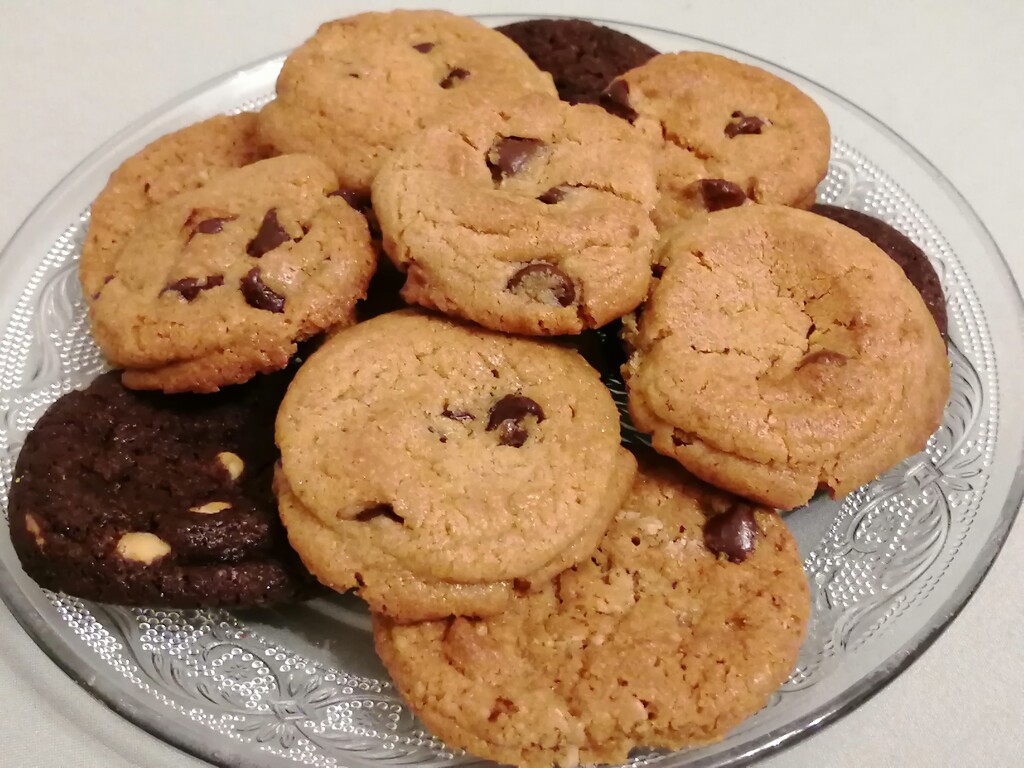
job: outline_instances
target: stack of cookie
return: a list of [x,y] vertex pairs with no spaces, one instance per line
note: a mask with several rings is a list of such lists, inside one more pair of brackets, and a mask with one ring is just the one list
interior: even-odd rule
[[[371,607],[376,648],[409,706],[448,744],[494,760],[525,766],[623,761],[633,746],[675,748],[714,741],[763,705],[794,665],[808,615],[808,592],[797,550],[778,513],[805,504],[819,488],[841,496],[920,449],[937,426],[949,387],[942,292],[921,251],[882,222],[840,209],[810,208],[827,167],[831,135],[823,113],[806,94],[765,71],[706,53],[661,54],[620,33],[581,21],[526,21],[497,31],[443,12],[398,12],[328,22],[284,61],[274,100],[259,113],[214,118],[159,139],[119,167],[94,205],[79,272],[95,340],[117,372],[59,400],[41,419],[22,449],[10,502],[11,535],[27,572],[45,586],[89,598],[138,605],[259,605],[303,598],[314,580],[338,592],[355,590]],[[618,356],[633,422],[660,455],[626,450],[611,393],[581,351],[605,373]]]

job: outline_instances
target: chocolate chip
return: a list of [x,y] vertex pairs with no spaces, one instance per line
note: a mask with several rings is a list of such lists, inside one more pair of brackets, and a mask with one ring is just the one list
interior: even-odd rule
[[556,266],[542,262],[527,265],[516,272],[510,279],[506,287],[510,291],[541,303],[565,307],[571,305],[576,297],[576,289],[572,279]]
[[445,89],[450,89],[454,83],[465,79],[470,75],[469,71],[460,67],[456,67],[450,71],[446,77],[440,81],[439,86]]
[[813,364],[836,365],[844,365],[849,358],[841,353],[829,350],[822,349],[807,354],[801,361],[797,367],[798,369]]
[[561,187],[552,187],[537,197],[537,200],[548,205],[560,203],[565,197],[565,190]]
[[260,268],[253,268],[241,279],[241,291],[247,303],[254,308],[275,313],[280,313],[284,311],[285,298],[276,293],[261,280]]
[[708,549],[716,554],[724,554],[731,563],[742,563],[754,549],[758,530],[753,511],[748,505],[737,504],[728,511],[708,519],[704,527],[704,542]]
[[465,411],[459,410],[451,410],[446,406],[441,413],[442,416],[449,419],[461,422],[472,421],[476,418],[471,414]]
[[340,197],[353,208],[358,211],[363,212],[371,207],[371,198],[369,193],[354,189],[342,187],[328,194],[328,197]]
[[496,184],[504,178],[515,175],[520,172],[545,144],[541,140],[511,136],[498,138],[492,146],[487,156],[487,163]]
[[222,231],[224,223],[235,220],[238,217],[232,216],[224,217],[213,217],[205,219],[197,223],[193,229],[189,239],[190,240],[197,234],[210,235],[219,233]]
[[412,46],[415,50],[421,53],[427,53],[431,51],[435,46],[435,44],[430,42],[424,42]]
[[626,120],[632,123],[638,117],[638,113],[633,109],[629,100],[629,86],[627,82],[621,79],[612,81],[600,98],[600,104],[606,111],[615,116]]
[[713,212],[742,205],[746,199],[744,191],[735,183],[722,179],[701,179],[692,185],[699,193],[708,212]]
[[188,302],[193,301],[202,291],[223,285],[223,275],[211,275],[202,279],[194,278],[184,278],[167,284],[161,293],[168,291],[176,291]]
[[746,116],[740,111],[734,111],[731,116],[736,120],[726,125],[724,132],[729,138],[733,138],[738,135],[743,134],[761,134],[763,126],[767,125],[768,121],[756,116]]
[[543,410],[537,402],[528,397],[520,395],[505,395],[490,408],[487,431],[493,430],[503,421],[510,419],[519,421],[529,415],[535,416],[540,423],[545,417]]
[[291,239],[289,234],[279,224],[275,208],[271,208],[266,212],[256,236],[248,243],[246,251],[249,256],[259,258]]
[[544,413],[540,405],[530,398],[519,395],[506,395],[491,407],[486,431],[498,430],[499,444],[515,447],[521,447],[529,435],[521,422],[528,416],[534,416],[539,424],[545,418]]

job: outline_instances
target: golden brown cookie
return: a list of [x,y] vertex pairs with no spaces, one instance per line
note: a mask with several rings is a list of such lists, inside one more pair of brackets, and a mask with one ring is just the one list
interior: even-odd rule
[[634,309],[644,298],[650,278],[650,257],[656,234],[648,215],[657,197],[653,150],[629,125],[590,105],[573,106],[536,93],[504,105],[499,111],[488,106],[447,116],[445,121],[414,135],[385,163],[373,186],[373,205],[379,219],[386,253],[408,275],[402,294],[407,301],[471,320],[492,329],[532,335],[573,334],[605,324]]
[[182,193],[153,208],[140,220],[119,252],[111,275],[90,308],[93,336],[110,363],[126,369],[123,380],[130,388],[206,392],[251,378],[254,374],[283,368],[296,349],[296,343],[329,328],[353,322],[355,302],[364,296],[375,263],[365,219],[332,191],[338,186],[333,171],[311,156],[293,155],[274,158],[221,174],[199,189]]
[[481,621],[460,618],[400,626],[379,615],[374,617],[375,647],[404,699],[431,732],[451,746],[497,762],[530,768],[624,762],[633,746],[676,748],[713,742],[763,706],[770,694],[786,679],[795,662],[809,612],[808,590],[796,545],[775,513],[749,506],[689,479],[675,468],[645,468],[595,554],[537,593],[516,596],[504,613]]
[[633,424],[652,435],[654,447],[713,484],[783,510],[805,503],[821,485],[840,497],[919,450],[939,424],[951,383],[944,345],[922,299],[897,264],[865,238],[836,223],[805,211],[777,206],[743,206],[679,228],[662,243],[657,259],[667,266],[626,339],[635,350],[623,370]]
[[817,204],[810,209],[816,214],[827,217],[856,231],[873,242],[900,266],[908,278],[918,291],[933,317],[943,339],[948,338],[948,322],[946,300],[938,274],[925,253],[907,236],[886,222],[863,212],[831,205]]
[[288,56],[277,81],[277,98],[260,112],[260,136],[283,152],[304,152],[319,156],[335,169],[343,187],[367,192],[379,165],[401,139],[422,127],[441,108],[462,109],[485,101],[501,103],[531,91],[555,95],[551,76],[538,70],[525,53],[504,36],[472,20],[438,11],[393,11],[389,13],[366,13],[322,24],[317,33]]
[[661,197],[653,216],[660,231],[696,214],[742,205],[745,201],[803,207],[813,205],[815,188],[827,171],[830,148],[830,132],[827,118],[814,101],[793,85],[761,69],[709,53],[686,52],[660,55],[613,81],[603,103],[613,113],[628,119],[661,148],[659,162],[659,186]]
[[91,206],[89,224],[79,263],[79,275],[86,303],[91,302],[111,275],[117,253],[140,218],[153,207],[182,192],[200,187],[220,173],[269,157],[272,151],[257,139],[256,130],[257,116],[250,112],[232,116],[218,116],[187,127],[159,138],[120,165],[111,175],[105,187]]
[[461,580],[441,579],[411,569],[388,548],[396,536],[406,538],[400,545],[411,546],[417,532],[400,529],[402,522],[385,507],[378,508],[351,519],[335,519],[328,525],[302,504],[291,490],[282,472],[278,472],[275,481],[279,512],[293,549],[322,584],[338,592],[356,590],[374,612],[401,623],[441,619],[451,616],[483,617],[501,613],[516,593],[542,588],[555,576],[590,555],[595,549],[628,491],[636,470],[635,459],[623,449],[617,456],[597,514],[584,530],[569,546],[540,568],[515,579],[490,579]]
[[[301,555],[325,582],[342,589],[370,583],[369,569],[384,575],[398,567],[424,581],[475,584],[535,577],[588,535],[593,546],[627,488],[632,471],[622,465],[617,408],[599,378],[577,353],[557,346],[498,334],[408,310],[381,316],[333,335],[303,366],[289,390],[278,415],[277,438],[282,454],[282,471],[297,509],[308,512],[339,538],[332,574],[292,538]],[[625,477],[621,494],[611,490]]]

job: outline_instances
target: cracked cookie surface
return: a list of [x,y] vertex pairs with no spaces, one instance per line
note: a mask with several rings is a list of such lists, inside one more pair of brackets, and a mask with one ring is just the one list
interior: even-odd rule
[[242,113],[234,116],[218,116],[160,137],[120,165],[111,175],[106,185],[91,206],[90,218],[79,264],[79,275],[85,301],[91,302],[111,275],[118,251],[138,221],[147,211],[177,194],[200,187],[220,173],[267,158],[273,152],[258,140],[256,133],[256,114]]
[[944,345],[922,299],[897,264],[866,239],[836,223],[805,211],[775,206],[745,206],[707,217],[693,227],[680,228],[662,243],[656,259],[664,267],[636,324],[629,326],[625,337],[634,351],[623,369],[633,424],[652,435],[653,446],[710,483],[783,510],[804,504],[821,485],[840,497],[920,450],[939,424],[951,383]]
[[656,233],[648,215],[657,197],[653,150],[630,126],[590,105],[572,106],[549,97],[530,94],[497,110],[487,107],[455,115],[408,140],[384,165],[373,186],[373,204],[380,222],[386,253],[408,275],[402,294],[407,301],[467,319],[496,330],[533,335],[573,334],[605,324],[632,310],[643,300],[650,278],[650,259]]
[[119,383],[117,372],[105,373],[84,390],[64,395],[46,411],[27,438],[19,456],[10,497],[11,537],[26,572],[43,586],[86,599],[133,605],[189,607],[250,606],[287,602],[311,593],[314,583],[289,547],[278,516],[271,484],[277,453],[273,438],[273,418],[291,373],[286,370],[213,395],[166,395],[129,391]]
[[919,247],[905,235],[884,221],[862,212],[830,205],[816,204],[811,209],[814,213],[831,219],[852,229],[870,240],[898,264],[918,291],[929,310],[943,339],[947,338],[948,323],[946,302],[940,279],[929,259]]
[[[289,389],[278,415],[277,438],[282,454],[282,473],[297,504],[343,541],[338,545],[361,557],[373,549],[422,581],[473,584],[529,578],[557,561],[589,534],[593,545],[627,488],[617,495],[611,490],[630,470],[621,468],[626,452],[619,444],[619,419],[614,403],[595,372],[575,352],[550,344],[502,335],[408,310],[384,315],[335,334],[305,364]],[[369,576],[351,555],[337,558],[337,573],[321,578],[339,589],[358,586],[357,571],[367,583]],[[295,544],[316,572],[322,570]]]
[[405,136],[423,127],[439,109],[462,109],[484,102],[504,101],[531,91],[556,94],[550,76],[540,71],[512,41],[473,20],[438,11],[395,11],[388,13],[366,13],[322,24],[315,35],[288,55],[277,81],[277,98],[261,111],[259,121],[260,136],[283,152],[303,152],[321,157],[336,171],[343,186],[367,192],[381,162]]
[[269,159],[222,174],[199,189],[177,195],[148,212],[136,226],[119,253],[111,275],[90,308],[93,337],[110,362],[126,369],[122,380],[131,388],[208,392],[225,385],[244,382],[257,373],[283,368],[296,350],[296,343],[320,332],[353,322],[355,302],[363,297],[376,263],[365,220],[342,197],[330,194],[338,188],[335,175],[326,165],[311,156],[291,155]]
[[[686,477],[677,467],[643,466],[630,495],[593,556],[559,576],[543,590],[514,598],[504,613],[478,622],[462,618],[400,626],[379,615],[374,617],[375,647],[404,699],[430,731],[452,746],[501,763],[534,768],[600,763],[622,764],[633,746],[676,748],[713,742],[758,709],[786,678],[796,660],[809,610],[808,590],[796,545],[775,513],[751,507]],[[723,542],[719,531],[739,515],[749,521],[750,541],[741,562],[733,562],[708,547]]]
[[807,207],[814,203],[816,186],[826,174],[830,150],[830,129],[825,115],[813,100],[791,84],[763,70],[713,54],[686,52],[660,55],[614,80],[605,96],[605,108],[629,120],[659,147],[659,199],[653,218],[660,231],[694,215],[752,202]]

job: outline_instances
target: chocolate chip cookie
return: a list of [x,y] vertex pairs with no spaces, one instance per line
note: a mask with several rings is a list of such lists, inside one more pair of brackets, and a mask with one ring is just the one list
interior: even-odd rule
[[686,52],[660,55],[614,80],[605,94],[605,107],[631,122],[660,147],[659,176],[660,200],[653,216],[662,232],[677,221],[699,214],[742,205],[746,201],[804,207],[813,205],[816,185],[826,174],[830,150],[830,132],[827,118],[814,101],[790,83],[763,70],[713,54]]
[[89,309],[94,338],[110,362],[126,369],[123,380],[131,388],[206,392],[245,381],[257,373],[284,368],[300,341],[327,329],[353,322],[355,302],[364,296],[376,262],[364,217],[337,194],[337,178],[327,166],[311,156],[291,155],[269,159],[219,175],[199,189],[177,195],[148,212],[136,226],[120,251],[110,277]]
[[321,580],[339,590],[359,587],[366,598],[395,582],[381,583],[398,569],[429,585],[475,585],[535,578],[560,562],[556,572],[590,553],[583,539],[593,548],[628,488],[634,466],[619,442],[618,416],[613,400],[595,372],[575,352],[553,345],[498,334],[407,309],[381,316],[334,334],[303,366],[286,395],[278,416],[277,438],[282,454],[282,474],[294,503],[281,503],[287,527],[305,510],[338,540],[330,545],[326,535],[304,538],[315,546],[334,547],[340,553],[326,560],[293,535],[292,543]]
[[598,103],[612,79],[644,63],[658,54],[657,50],[624,33],[580,19],[531,19],[495,28],[519,45],[540,69],[551,74],[560,98],[570,103]]
[[442,579],[411,569],[392,550],[397,536],[401,546],[415,546],[416,532],[402,529],[403,522],[386,505],[371,509],[353,519],[335,519],[329,525],[301,503],[292,491],[282,472],[278,473],[275,486],[280,514],[292,546],[301,556],[307,568],[326,586],[340,593],[355,589],[373,611],[400,623],[442,619],[451,616],[483,617],[501,613],[515,595],[544,587],[555,576],[588,556],[593,552],[628,491],[636,469],[635,462],[627,451],[620,451],[609,473],[610,483],[606,488],[598,513],[577,538],[542,567],[518,578],[474,581]]
[[651,468],[641,471],[632,492],[594,555],[563,574],[542,591],[516,597],[504,613],[481,621],[459,618],[400,626],[382,616],[373,617],[376,648],[403,698],[431,732],[449,745],[500,763],[533,768],[625,762],[631,747],[640,746],[674,749],[713,742],[763,706],[771,693],[786,679],[795,662],[809,612],[808,590],[796,545],[775,513],[748,505],[686,478],[677,469]]
[[118,251],[140,218],[153,207],[182,192],[200,187],[223,171],[240,167],[270,156],[271,150],[256,138],[256,114],[243,113],[232,116],[218,116],[171,133],[156,140],[120,165],[111,175],[104,189],[92,204],[88,228],[79,263],[79,275],[86,303],[91,302],[111,275]]
[[945,297],[940,280],[934,268],[922,250],[906,236],[885,222],[862,212],[830,205],[816,204],[810,210],[838,222],[856,231],[870,240],[898,264],[921,295],[939,330],[941,336],[946,340],[948,323]]
[[273,419],[290,374],[284,371],[214,395],[165,395],[127,391],[113,372],[102,375],[85,390],[68,393],[49,408],[29,434],[19,456],[10,497],[9,518],[12,541],[27,574],[45,587],[87,599],[131,605],[187,607],[252,606],[288,601],[309,594],[313,582],[289,548],[278,518],[270,481],[277,454],[273,439]]
[[317,33],[288,56],[277,81],[277,98],[260,112],[260,135],[282,152],[306,152],[321,157],[336,171],[343,186],[362,192],[368,191],[379,164],[406,135],[421,129],[439,109],[459,110],[483,102],[503,102],[530,91],[555,94],[550,76],[537,69],[522,50],[504,36],[472,20],[437,11],[393,11],[389,13],[366,13],[322,24]]
[[705,217],[664,240],[656,259],[666,266],[628,339],[634,351],[623,371],[629,394],[629,408],[635,427],[652,434],[653,446],[712,484],[777,508],[790,509],[806,502],[820,485],[840,497],[920,450],[939,424],[951,383],[944,345],[922,299],[897,264],[871,242],[843,226],[809,212],[778,206],[745,206]]
[[409,139],[383,166],[373,186],[373,203],[382,229],[384,250],[407,276],[402,295],[407,301],[465,318],[495,330],[532,335],[572,334],[608,323],[635,308],[643,299],[649,282],[651,252],[656,234],[648,215],[656,199],[654,151],[629,125],[588,104],[574,106],[535,93],[496,109],[486,106],[454,115]]

